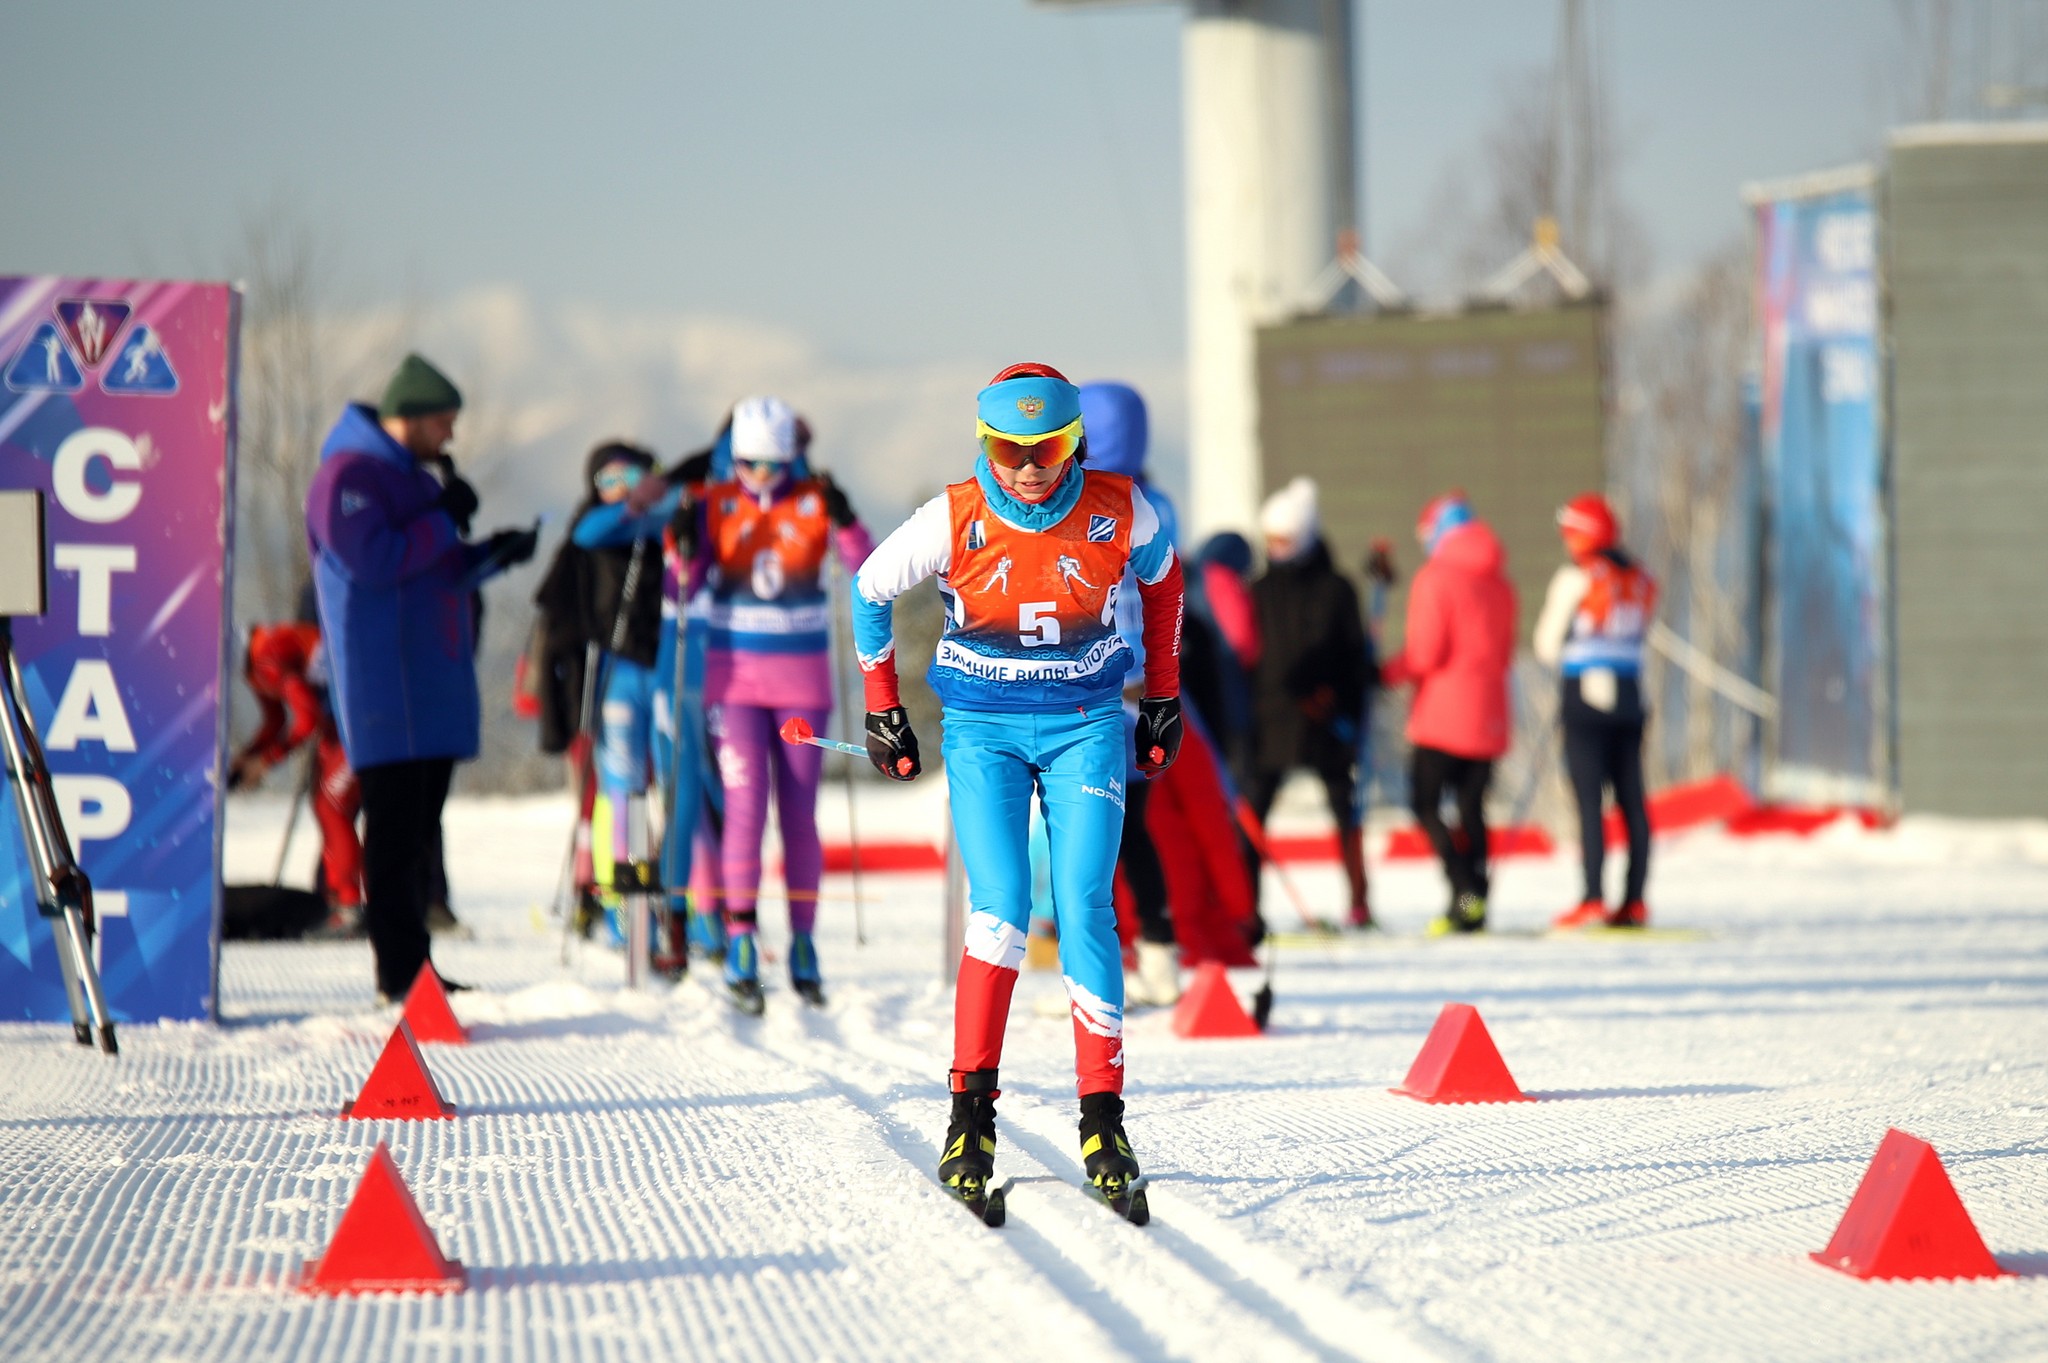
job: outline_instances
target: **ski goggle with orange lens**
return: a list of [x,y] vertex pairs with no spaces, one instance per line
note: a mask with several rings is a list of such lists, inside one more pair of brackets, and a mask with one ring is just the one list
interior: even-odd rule
[[977,422],[981,447],[992,463],[1014,471],[1033,464],[1042,469],[1056,468],[1079,452],[1083,440],[1082,421],[1079,417],[1060,429],[1038,435],[1015,435],[997,431],[982,420]]

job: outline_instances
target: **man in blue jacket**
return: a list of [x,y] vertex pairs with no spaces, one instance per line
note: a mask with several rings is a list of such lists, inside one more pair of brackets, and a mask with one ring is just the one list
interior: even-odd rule
[[464,540],[479,500],[446,453],[461,406],[460,393],[448,379],[419,355],[408,355],[390,381],[377,408],[351,403],[328,436],[307,498],[306,518],[334,709],[346,755],[361,784],[366,926],[374,949],[378,991],[383,1000],[402,998],[429,957],[428,897],[440,840],[440,819],[455,762],[475,757],[480,743],[480,703],[474,665],[476,586],[485,578],[533,555],[536,533],[507,529],[475,545]]

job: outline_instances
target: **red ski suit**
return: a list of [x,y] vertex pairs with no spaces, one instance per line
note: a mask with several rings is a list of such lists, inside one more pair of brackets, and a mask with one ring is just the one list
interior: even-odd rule
[[312,736],[316,741],[312,809],[322,832],[324,880],[334,905],[353,906],[363,903],[361,846],[356,829],[361,794],[341,744],[335,722],[308,675],[321,642],[318,627],[307,623],[281,623],[252,629],[244,678],[262,709],[262,725],[237,758],[257,757],[267,766],[275,766]]
[[1382,666],[1382,682],[1391,687],[1413,682],[1416,690],[1406,730],[1410,743],[1471,759],[1494,760],[1508,750],[1511,732],[1508,680],[1516,646],[1516,593],[1504,574],[1505,554],[1495,534],[1482,522],[1474,521],[1447,532],[1415,575],[1410,589],[1403,652]]

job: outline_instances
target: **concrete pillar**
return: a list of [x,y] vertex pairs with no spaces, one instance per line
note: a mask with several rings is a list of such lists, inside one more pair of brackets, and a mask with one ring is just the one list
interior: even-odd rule
[[1221,528],[1252,530],[1262,489],[1258,454],[1254,329],[1300,308],[1314,278],[1335,255],[1338,233],[1353,226],[1349,0],[1192,0],[1183,40],[1191,482],[1190,543]]

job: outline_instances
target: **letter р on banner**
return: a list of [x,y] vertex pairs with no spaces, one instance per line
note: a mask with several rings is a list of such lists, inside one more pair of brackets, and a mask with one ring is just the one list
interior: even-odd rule
[[[43,491],[50,553],[48,610],[41,619],[16,619],[13,637],[68,834],[93,885],[100,918],[100,975],[117,1021],[217,1017],[222,794],[239,295],[219,284],[0,277],[0,488]],[[68,1020],[54,936],[38,914],[11,794],[0,798],[0,1019]]]

